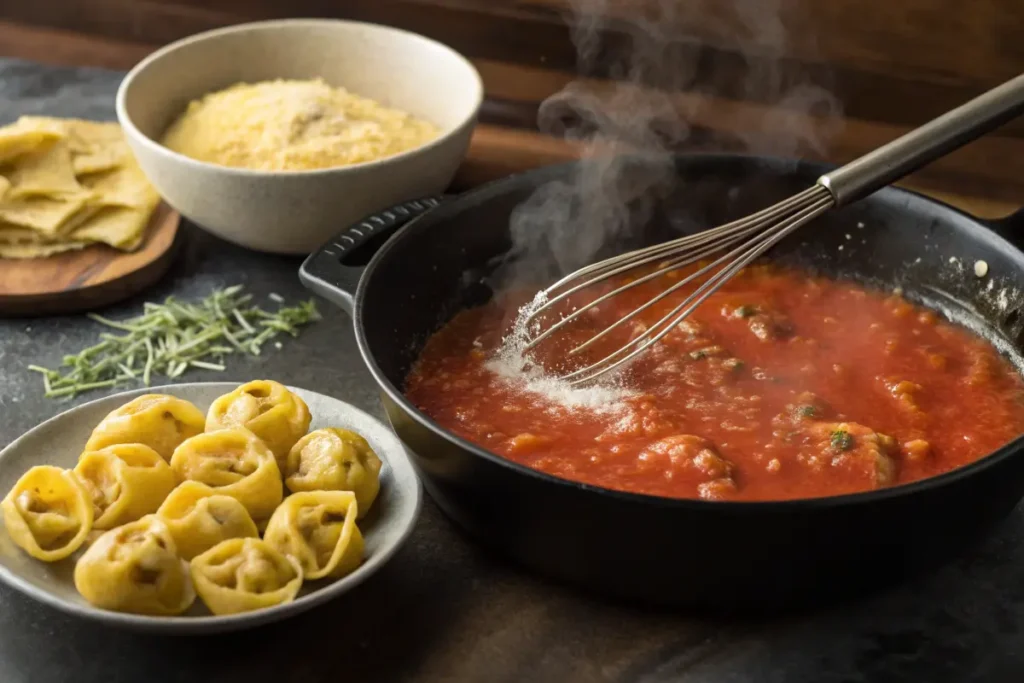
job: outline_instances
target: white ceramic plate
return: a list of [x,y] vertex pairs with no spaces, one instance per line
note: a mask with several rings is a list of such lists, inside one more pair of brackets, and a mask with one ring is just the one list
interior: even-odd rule
[[[311,430],[324,427],[347,428],[364,436],[384,463],[381,473],[381,491],[370,512],[359,524],[366,541],[365,561],[354,573],[334,582],[318,581],[306,583],[295,601],[263,610],[229,616],[212,616],[198,598],[187,614],[176,617],[152,617],[101,610],[88,604],[77,592],[72,582],[74,559],[49,564],[31,558],[12,542],[0,520],[0,579],[29,596],[71,614],[141,631],[194,634],[237,630],[293,616],[348,592],[380,568],[395,552],[413,528],[421,503],[420,483],[400,441],[383,423],[349,404],[308,390],[291,388],[308,403],[312,416]],[[47,464],[67,468],[74,467],[90,433],[108,412],[145,393],[167,393],[190,401],[205,412],[213,400],[239,386],[236,382],[184,384],[135,390],[96,400],[69,410],[39,425],[0,451],[0,497],[4,496],[30,466]]]

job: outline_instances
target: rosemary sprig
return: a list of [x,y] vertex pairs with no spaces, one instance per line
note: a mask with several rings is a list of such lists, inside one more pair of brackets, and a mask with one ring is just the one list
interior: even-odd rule
[[174,380],[193,368],[214,371],[226,370],[225,357],[232,354],[259,355],[263,345],[283,332],[296,337],[301,327],[320,318],[313,300],[289,307],[283,305],[283,299],[275,294],[269,298],[280,306],[274,311],[267,311],[251,303],[252,296],[244,293],[242,286],[237,285],[215,291],[200,301],[192,303],[169,297],[162,304],[146,302],[141,315],[123,320],[112,320],[96,314],[88,314],[91,319],[116,332],[101,332],[99,342],[73,355],[65,355],[60,370],[31,365],[27,368],[42,375],[46,397],[72,397],[84,391],[115,386],[125,383],[140,383],[149,387],[156,374]]

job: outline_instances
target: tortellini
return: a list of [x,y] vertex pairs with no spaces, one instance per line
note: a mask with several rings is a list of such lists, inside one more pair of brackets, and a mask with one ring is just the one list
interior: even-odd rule
[[213,615],[228,615],[271,607],[295,600],[305,580],[338,579],[359,569],[367,548],[358,523],[379,497],[382,462],[363,436],[338,427],[308,431],[312,415],[304,401],[277,381],[252,381],[215,400],[206,416],[190,402],[165,393],[140,396],[107,414],[91,433],[73,471],[51,466],[31,467],[0,503],[4,525],[12,541],[34,558],[52,563],[74,557],[74,587],[95,608],[156,617],[174,617],[187,612],[199,596]]
[[176,477],[167,463],[154,449],[141,444],[118,444],[96,451],[88,451],[82,454],[74,472],[91,496],[94,512],[93,528],[102,530],[109,529],[140,518],[155,511],[176,485]]
[[156,513],[167,525],[176,544],[179,555],[184,559],[189,560],[221,542],[230,538],[257,537],[258,531],[246,508],[235,498],[219,494],[207,485],[194,481],[185,481],[171,492]]
[[283,498],[283,487],[280,472],[273,454],[259,438],[247,429],[239,427],[209,432],[195,436],[181,444],[175,451],[171,459],[171,467],[181,479],[197,481],[214,489],[216,493],[232,497],[243,504],[254,521],[258,523],[268,519]]
[[88,602],[97,607],[110,610],[160,616],[180,615],[194,602],[195,594],[188,563],[179,557],[174,541],[166,524],[154,515],[148,515],[140,519],[108,531],[93,543],[77,563],[74,574],[74,582],[77,590]]
[[327,576],[339,578],[355,570],[361,564],[365,541],[355,523],[358,505],[354,493],[346,491],[311,491],[292,494],[276,510],[269,523],[264,537],[265,541],[279,551],[297,559],[302,567],[305,579],[317,579]]
[[303,400],[280,383],[267,380],[257,380],[245,384],[214,401],[207,414],[205,427],[208,432],[231,427],[246,427],[266,443],[278,460],[279,468],[283,467],[284,461],[293,445],[307,432],[311,419],[310,411]]
[[173,452],[183,441],[204,431],[205,419],[201,411],[188,401],[165,394],[149,394],[140,396],[108,414],[94,430],[85,447],[85,451],[95,451],[114,444],[139,443],[152,447],[164,460],[169,460]]
[[70,556],[84,543],[93,525],[93,505],[85,488],[72,472],[53,466],[34,466],[22,476],[0,504],[7,532],[15,543],[33,557],[46,562],[54,562]]
[[190,570],[196,590],[213,615],[226,615],[255,610],[289,602],[294,599],[302,584],[303,579],[302,568],[297,560],[279,552],[266,542],[257,538],[236,538],[224,541],[196,557],[191,561]]
[[379,478],[382,462],[363,437],[351,431],[335,428],[326,428],[313,431],[298,441],[290,451],[284,469],[285,482],[291,491],[337,490],[355,492],[360,518],[367,513],[379,492]]

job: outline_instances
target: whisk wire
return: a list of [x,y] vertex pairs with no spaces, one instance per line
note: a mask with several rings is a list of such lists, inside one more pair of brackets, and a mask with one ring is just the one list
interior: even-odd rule
[[[655,304],[696,279],[720,263],[719,259],[689,275],[660,293],[604,329],[585,342],[570,350],[567,355],[574,355],[588,348],[615,330],[642,313]],[[739,241],[749,233],[744,233],[720,245],[712,245],[686,258],[672,261],[669,265],[658,271],[658,276],[696,262]],[[638,283],[640,281],[616,289],[595,302],[595,305],[606,298],[610,298]],[[568,316],[555,325],[571,322]],[[575,317],[585,311],[575,311],[571,317]]]
[[[764,229],[758,234],[650,300],[630,314],[630,318],[653,305],[675,291],[719,266],[723,266],[673,309],[640,335],[594,363],[567,374],[562,378],[574,385],[585,384],[627,363],[661,340],[677,325],[687,317],[725,282],[789,234],[832,207],[834,201],[825,188],[818,188],[825,191],[802,193],[805,205],[781,222]],[[596,338],[592,338],[569,353],[575,353],[590,345]],[[795,202],[789,202],[787,206],[792,207]],[[598,334],[605,335],[607,329]]]
[[[763,222],[783,215],[825,191],[821,186],[815,186],[774,205],[713,229],[686,236],[661,244],[632,251],[582,268],[562,278],[543,291],[547,300],[526,318],[527,326],[543,312],[575,293],[594,284],[636,268],[663,259],[665,255],[679,252],[682,248],[712,242],[737,233],[742,233],[762,227]],[[588,275],[592,277],[555,296],[550,296],[556,291],[571,282],[579,280]],[[658,276],[650,275],[647,280],[639,280],[636,285]]]
[[[753,230],[749,229],[737,235],[709,245],[689,256],[671,260],[656,271],[627,283],[597,298],[585,306],[566,315],[528,343],[525,348],[529,350],[559,330],[602,303],[626,291],[698,261],[731,245],[749,235]],[[640,308],[620,319],[582,346],[575,349],[570,353],[576,353],[633,318],[644,309]],[[680,283],[657,296],[650,304],[663,298],[694,278],[690,275]],[[622,270],[629,270],[637,266],[627,266]],[[613,277],[617,271],[612,271],[608,277]],[[590,286],[585,284],[580,287]]]

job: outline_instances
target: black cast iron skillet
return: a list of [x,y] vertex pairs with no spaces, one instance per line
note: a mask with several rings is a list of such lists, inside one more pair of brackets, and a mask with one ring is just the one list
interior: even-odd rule
[[[510,257],[509,214],[538,187],[578,171],[576,163],[523,173],[453,198],[420,200],[386,211],[344,231],[303,263],[301,277],[306,286],[350,312],[362,356],[379,385],[390,423],[412,453],[426,488],[441,509],[470,535],[531,569],[602,593],[645,602],[715,609],[779,609],[830,601],[934,566],[979,539],[1011,511],[1024,493],[1024,438],[971,465],[933,479],[872,492],[819,499],[759,503],[676,500],[617,492],[558,479],[515,464],[451,434],[415,408],[402,394],[403,381],[428,336],[465,306],[482,304],[491,295],[487,279],[496,262]],[[874,286],[901,287],[908,296],[985,322],[989,336],[1017,349],[1024,340],[1024,238],[1024,212],[999,222],[986,222],[915,194],[889,187],[858,203],[825,215],[771,251],[771,258]],[[636,240],[619,248],[662,239],[695,226],[712,226],[752,212],[809,186],[827,168],[812,164],[744,156],[702,155],[677,158],[675,185],[653,218],[635,227]],[[987,277],[974,275],[975,261],[987,263]],[[352,265],[378,247],[368,265]]]

